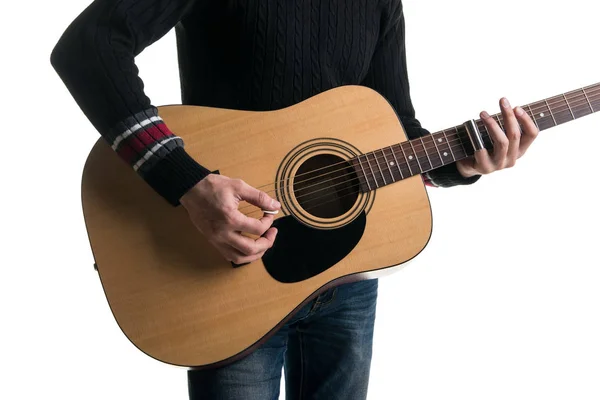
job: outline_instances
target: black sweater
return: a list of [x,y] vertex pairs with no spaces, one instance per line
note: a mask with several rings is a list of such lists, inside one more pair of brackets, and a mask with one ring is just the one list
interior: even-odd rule
[[[387,98],[396,111],[409,137],[413,138],[427,134],[418,121],[410,98],[405,56],[404,19],[401,0],[95,0],[68,27],[52,52],[51,63],[82,110],[99,132],[122,158],[132,166],[151,187],[173,205],[177,205],[181,196],[210,172],[185,152],[183,141],[169,130],[144,92],[134,57],[175,27],[176,32],[183,104],[198,105],[248,110],[274,110],[294,104],[328,89],[347,84],[358,84],[372,88]],[[459,174],[454,163],[423,176],[429,185],[446,187],[474,182],[478,177],[466,179]]]

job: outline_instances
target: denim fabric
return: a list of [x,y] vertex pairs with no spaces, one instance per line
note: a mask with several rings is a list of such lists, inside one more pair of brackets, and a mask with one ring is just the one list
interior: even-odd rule
[[279,400],[282,368],[285,372],[286,400],[366,400],[371,359],[378,281],[368,280],[343,285],[327,290],[298,311],[281,329],[259,348],[243,359],[218,369],[187,371],[190,400]]

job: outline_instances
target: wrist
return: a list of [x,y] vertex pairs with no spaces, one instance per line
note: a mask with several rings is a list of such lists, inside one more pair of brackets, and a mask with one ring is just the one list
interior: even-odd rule
[[173,206],[181,205],[181,200],[199,182],[211,173],[209,170],[199,164],[190,156],[185,151],[182,147],[179,147],[160,160],[152,169],[145,174],[144,179],[153,189]]

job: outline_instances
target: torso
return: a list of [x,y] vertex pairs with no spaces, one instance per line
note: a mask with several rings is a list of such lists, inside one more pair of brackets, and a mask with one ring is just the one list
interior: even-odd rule
[[366,0],[230,0],[214,2],[208,8],[197,6],[177,27],[177,38],[181,75],[183,104],[254,110],[271,110],[289,106],[325,90],[345,84],[360,84],[366,73],[379,36],[383,2]]

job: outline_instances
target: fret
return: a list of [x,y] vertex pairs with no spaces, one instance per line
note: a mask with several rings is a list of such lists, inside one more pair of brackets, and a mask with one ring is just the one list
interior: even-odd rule
[[[420,160],[420,172],[422,173],[432,168],[424,143],[420,141],[421,137],[414,139],[410,141],[412,147],[418,160]],[[422,151],[423,153],[424,151],[426,160],[423,159]],[[418,148],[420,144],[421,148]],[[426,164],[429,163],[429,166]]]
[[[444,138],[441,142],[438,138],[438,147],[444,164],[448,164],[456,160],[453,153],[450,141],[453,139],[448,139],[445,130],[441,132]],[[452,160],[449,160],[451,156]]]
[[444,129],[442,132],[444,136],[445,140],[446,143],[449,150],[450,150],[450,154],[451,154],[454,161],[456,161],[456,158],[452,149],[452,147],[449,142],[447,137],[446,132]]
[[504,131],[504,127],[501,119],[501,114],[495,114],[497,115],[492,116],[496,118],[496,120],[503,131]]
[[551,98],[552,102],[552,106],[553,108],[552,113],[555,117],[556,121],[560,124],[573,120],[574,118],[568,104],[564,98],[564,96],[556,96],[558,97]]
[[381,149],[384,159],[384,161],[387,165],[387,172],[390,176],[392,183],[402,179],[402,175],[398,172],[396,163],[393,157],[393,151],[389,145],[388,147]]
[[[423,173],[473,155],[474,151],[466,129],[462,124],[446,130],[423,136],[365,154],[367,166],[360,155],[351,161],[361,181],[362,190],[378,188],[398,181],[419,173]],[[600,110],[600,84],[595,84],[593,92],[587,92],[585,88],[565,93],[522,106],[540,131]],[[494,145],[493,137],[484,120],[475,120],[475,125],[480,131],[485,148],[492,149]],[[491,116],[503,132],[505,128],[502,112]],[[395,150],[395,146],[399,146],[399,150]],[[421,150],[426,154],[420,154]],[[385,167],[381,166],[385,161]]]
[[526,106],[529,110],[529,113],[533,120],[537,128],[539,129],[539,126],[536,118],[535,115],[532,110],[530,105],[529,104]]
[[575,92],[570,96],[571,106],[571,110],[573,114],[575,119],[588,115],[594,111],[590,108],[590,104],[583,90],[578,90],[580,91]]
[[354,172],[358,178],[358,184],[360,191],[365,192],[371,191],[371,185],[369,182],[369,178],[366,173],[363,167],[361,159],[362,155],[359,155],[347,161],[354,167]]
[[[484,142],[484,146],[487,148],[493,148],[494,143],[493,142],[492,136],[489,131],[487,127],[488,126],[484,124],[483,123],[482,128],[485,132],[485,135],[482,134],[482,138]],[[480,131],[481,133],[481,128]],[[487,138],[487,142],[486,140]]]
[[362,163],[361,159],[362,155],[357,156],[358,162],[364,177],[369,191],[373,190],[372,189],[367,175]]
[[368,155],[373,153],[368,153],[364,156],[366,157],[369,168],[374,179],[374,181],[376,188],[380,188],[379,187],[376,177],[375,173],[371,165],[371,163],[369,160]]
[[403,145],[402,143],[399,145],[402,151],[404,157],[407,163],[409,170],[411,176],[414,175],[412,168],[410,164],[410,160],[406,155],[405,151],[403,147]]
[[405,155],[401,144],[396,144],[392,147],[398,147],[399,149],[400,150],[394,149],[394,157],[397,157],[399,169],[400,169],[403,179],[412,176],[412,171],[411,171],[409,163]]
[[[429,163],[430,164],[430,168],[427,170],[432,169],[436,168],[435,167],[431,160],[431,158],[429,152],[430,151],[429,148],[427,148],[424,141],[424,137],[420,137],[419,139],[423,147]],[[428,134],[427,136],[429,136]]]
[[[466,126],[458,125],[446,130],[440,131],[360,155],[350,160],[351,165],[358,176],[360,186],[362,191],[371,190],[396,182],[419,173],[423,173],[457,161],[473,155],[474,151]],[[594,89],[588,93],[585,88],[579,89],[522,106],[540,131],[600,110],[600,83],[589,87]],[[485,148],[492,149],[494,145],[493,137],[491,131],[483,120],[473,120],[481,135]],[[491,116],[501,129],[505,130],[502,112]],[[419,154],[422,150],[426,155]],[[400,146],[398,151],[394,146]]]
[[464,153],[464,156],[467,156],[469,153],[465,147],[463,142],[460,136],[459,130],[457,126],[454,127],[454,128],[456,132],[456,136],[459,142],[460,146],[461,146]]
[[551,116],[553,121],[554,121],[555,126],[558,125],[558,124],[553,113],[552,112],[548,103],[547,99],[544,100],[544,101]]
[[401,179],[404,179],[404,175],[403,175],[401,167],[398,161],[396,156],[395,151],[394,151],[392,146],[389,146],[389,147],[391,151],[395,162],[397,167],[400,174]]
[[582,89],[586,98],[590,104],[590,108],[592,109],[592,112],[596,112],[600,110],[600,84],[595,84]]
[[[433,144],[438,156],[440,163],[440,165],[436,167],[434,167],[432,164],[432,168],[435,168],[442,166],[445,164],[444,160],[438,147],[436,142],[438,141],[438,138],[435,137],[435,134],[429,136]],[[442,140],[440,137],[440,141]]]
[[416,153],[415,149],[413,145],[413,141],[411,140],[407,143],[409,143],[413,151],[413,154],[417,161],[417,163],[419,167],[420,172],[422,173],[424,170],[419,160],[420,156],[419,158],[417,151]]
[[589,106],[592,113],[594,113],[595,112],[589,99],[585,91],[585,89],[581,89],[584,95]]
[[415,150],[411,141],[407,141],[406,144],[407,146],[405,150],[407,151],[409,155],[409,159],[412,163],[411,165],[415,174],[421,173],[422,171],[421,164],[420,164],[418,155]]
[[371,159],[371,164],[372,164],[375,171],[376,177],[378,174],[380,181],[383,181],[383,184],[378,185],[380,186],[384,186],[390,183],[386,181],[385,177],[384,172],[380,166],[380,162],[381,158],[377,154],[376,150],[371,152],[370,151]]
[[[550,111],[545,104],[545,100],[540,102],[532,103],[528,107],[532,110],[532,112],[536,119],[538,129],[541,130],[554,126],[552,117]],[[534,113],[533,110],[537,110]]]
[[569,104],[568,100],[565,94],[563,92],[563,96],[565,100],[565,102],[574,120],[575,118],[576,120],[576,118],[572,110],[570,105]]
[[376,164],[378,168],[382,178],[384,186],[388,184],[387,183],[384,175],[380,165],[379,160],[375,152],[373,152],[373,155],[375,159]]

